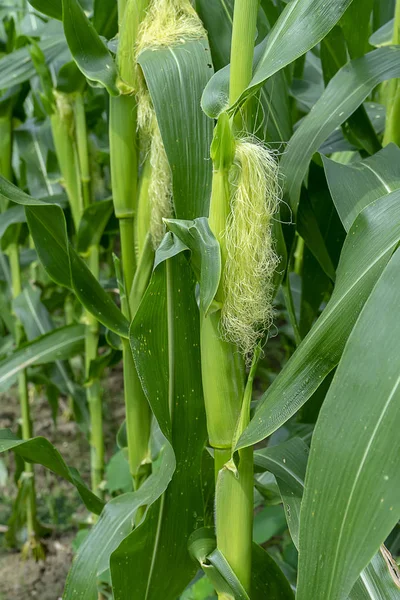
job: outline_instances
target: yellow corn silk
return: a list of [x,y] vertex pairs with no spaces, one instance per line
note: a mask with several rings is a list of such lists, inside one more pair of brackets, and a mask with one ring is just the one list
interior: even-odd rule
[[266,332],[272,321],[272,279],[277,263],[271,228],[273,216],[278,207],[280,196],[280,188],[278,178],[278,166],[275,156],[270,150],[253,139],[237,139],[234,163],[230,171],[231,195],[231,208],[227,221],[225,233],[226,262],[223,275],[224,301],[222,308],[222,329],[224,337],[239,347],[244,355],[250,359],[256,345]]
[[[162,219],[173,216],[172,187],[172,176],[153,105],[142,74],[138,73],[137,81],[138,115],[138,124],[141,134],[141,141],[146,153],[150,155],[151,177],[148,189],[148,199],[150,206],[150,230],[154,248],[158,247],[166,230]],[[189,2],[185,0],[154,0],[149,6],[146,16],[140,28],[138,41],[136,45],[136,56],[148,49],[185,43],[186,40],[198,39],[204,36],[205,32],[200,20]]]

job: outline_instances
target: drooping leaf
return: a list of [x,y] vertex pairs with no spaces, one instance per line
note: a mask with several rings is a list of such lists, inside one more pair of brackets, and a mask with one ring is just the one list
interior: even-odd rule
[[[396,252],[373,289],[350,336],[331,386],[321,410],[312,440],[300,520],[299,573],[297,596],[301,600],[314,596],[334,600],[342,599],[349,594],[361,570],[365,568],[398,520],[400,513],[400,498],[398,492],[400,483],[398,450],[393,440],[400,426],[400,357],[396,349],[400,333],[393,317],[399,300],[400,278],[400,253]],[[316,560],[322,566],[329,565],[328,569],[315,569]],[[361,355],[362,359],[354,369],[355,362]]]
[[[134,531],[123,541],[110,560],[114,595],[121,599],[131,596],[155,600],[162,596],[169,600],[175,600],[184,590],[195,574],[196,568],[189,555],[187,545],[189,536],[204,520],[204,511],[201,487],[201,467],[203,450],[206,438],[206,428],[202,392],[199,341],[199,314],[194,293],[194,281],[188,263],[181,254],[162,262],[156,258],[157,267],[131,327],[131,344],[142,385],[163,434],[170,441],[176,457],[176,470],[158,508],[150,507],[150,520]],[[125,577],[127,568],[131,577]]]
[[174,204],[176,217],[182,219],[192,219],[208,215],[211,188],[212,166],[209,153],[213,132],[213,123],[202,111],[200,105],[201,94],[213,72],[212,61],[208,43],[205,39],[192,41],[187,40],[172,47],[162,47],[145,50],[138,56],[138,62],[143,71],[156,113],[157,118],[172,174]]
[[322,156],[327,181],[334,203],[345,228],[349,230],[356,217],[363,208],[373,201],[395,190],[400,188],[400,149],[394,144],[390,144],[375,155],[364,160],[345,165],[341,164]]
[[44,364],[58,360],[62,360],[80,353],[83,349],[85,333],[85,327],[82,325],[70,325],[52,331],[36,338],[36,339],[21,346],[8,357],[0,361],[0,391],[6,391],[15,381],[17,376],[20,371],[34,365]]
[[[252,80],[246,89],[235,104],[235,108],[241,105],[249,95],[253,94],[264,84],[267,79],[295,60],[316,45],[337,23],[352,0],[340,0],[330,3],[323,0],[292,0],[283,11],[267,37],[256,49]],[[229,67],[225,67],[214,75],[204,92],[202,100],[203,109],[211,117],[216,117],[229,106],[228,96],[229,84]]]
[[345,121],[363,101],[375,86],[387,79],[400,76],[400,46],[377,49],[360,58],[350,62],[338,72],[330,82],[322,96],[299,126],[289,142],[281,163],[281,167],[285,177],[285,190],[293,212],[297,212],[301,186],[313,154],[332,132]]
[[0,197],[10,200],[25,207],[28,224],[40,259],[47,272],[58,284],[73,290],[80,301],[88,311],[93,313],[99,321],[111,330],[123,337],[127,337],[129,324],[125,317],[102,287],[70,244],[67,235],[65,218],[61,207],[57,204],[52,204],[35,199],[27,195],[5,179],[0,176]]
[[40,464],[44,466],[71,483],[75,486],[85,505],[90,511],[99,515],[104,505],[103,502],[87,488],[76,470],[68,467],[58,451],[49,441],[42,437],[38,437],[28,440],[22,440],[18,438],[8,429],[2,429],[0,432],[0,452],[11,450],[25,461]]
[[347,235],[337,271],[336,284],[331,298],[323,313],[269,388],[263,396],[252,420],[239,441],[238,448],[254,444],[271,434],[290,418],[311,396],[329,372],[338,364],[345,344],[361,309],[380,275],[400,238],[399,228],[400,218],[400,192],[396,191],[367,206],[359,215]]
[[62,0],[62,14],[65,36],[71,53],[79,68],[89,81],[95,82],[104,86],[111,95],[115,96],[119,95],[117,84],[117,69],[111,54],[96,31],[93,25],[78,2],[78,0]]

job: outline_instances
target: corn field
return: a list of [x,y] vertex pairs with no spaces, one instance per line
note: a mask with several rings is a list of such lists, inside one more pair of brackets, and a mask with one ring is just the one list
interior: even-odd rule
[[[0,0],[0,423],[14,402],[17,417],[0,430],[0,580],[5,581],[5,561],[17,552],[20,572],[36,561],[44,574],[51,559],[50,544],[69,527],[67,571],[59,570],[57,590],[43,586],[25,596],[0,583],[0,599],[130,600],[400,600],[400,334],[400,0],[28,0]],[[70,428],[78,464],[70,464],[60,432],[63,423]],[[65,507],[55,498],[54,485],[62,485],[72,493]],[[72,524],[62,519],[69,502],[76,508]],[[50,414],[49,435],[42,435],[44,415]]]

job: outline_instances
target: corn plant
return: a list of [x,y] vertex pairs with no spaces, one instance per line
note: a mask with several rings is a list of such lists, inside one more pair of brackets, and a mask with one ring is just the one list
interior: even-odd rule
[[[399,294],[400,193],[398,131],[400,63],[400,2],[364,0],[196,0],[105,0],[101,2],[29,0],[43,24],[44,34],[28,36],[0,60],[0,90],[30,81],[24,117],[48,126],[59,173],[55,185],[66,191],[67,203],[48,180],[48,195],[34,193],[32,179],[20,173],[24,158],[17,142],[12,152],[12,107],[5,92],[0,127],[3,132],[0,187],[2,247],[8,251],[11,276],[13,308],[17,318],[12,349],[4,352],[0,365],[0,384],[4,390],[18,377],[23,422],[22,437],[1,431],[0,450],[14,450],[32,474],[32,463],[40,463],[75,485],[94,523],[78,551],[65,584],[64,599],[95,600],[106,593],[117,600],[169,598],[351,600],[400,598],[399,553],[400,480],[397,435],[400,423],[399,360],[396,312]],[[92,474],[91,491],[48,441],[31,436],[27,380],[34,390],[31,366],[46,370],[48,363],[73,373],[66,359],[83,352],[86,403],[76,383],[57,389],[88,413]],[[104,462],[101,377],[122,354],[125,416],[116,440],[129,466],[131,491],[109,498],[102,493]],[[22,290],[18,256],[28,231],[39,260],[34,276],[63,288],[64,326],[32,335],[17,309]],[[278,506],[287,523],[282,539],[260,533],[260,521],[272,527],[271,509]],[[95,169],[97,131],[106,147],[104,169]],[[30,521],[34,499],[33,484],[28,501],[28,532],[40,533]],[[114,299],[103,282],[112,273],[118,289]],[[93,125],[92,105],[96,99],[102,106]],[[3,331],[12,331],[12,321],[4,318]]]

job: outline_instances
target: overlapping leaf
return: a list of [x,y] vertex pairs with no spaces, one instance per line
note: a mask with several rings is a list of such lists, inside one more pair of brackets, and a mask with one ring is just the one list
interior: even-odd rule
[[80,353],[83,349],[84,344],[85,328],[83,325],[70,325],[65,327],[54,330],[37,338],[36,339],[21,346],[8,357],[0,361],[0,391],[6,391],[15,381],[17,376],[20,371],[34,365],[50,363],[56,360],[60,361]]
[[338,213],[346,230],[350,228],[359,212],[371,202],[399,188],[400,184],[400,150],[395,144],[390,144],[384,149],[372,156],[362,161],[352,163],[348,165],[343,165],[327,158],[322,157],[329,188]]
[[17,204],[24,206],[28,223],[40,260],[51,278],[61,285],[72,289],[88,311],[94,314],[98,320],[111,330],[125,338],[128,334],[128,322],[109,296],[104,290],[85,264],[72,247],[67,237],[65,217],[62,210],[58,204],[52,204],[37,200],[27,195],[5,179],[0,177],[0,196]]
[[[298,58],[318,43],[337,23],[352,0],[338,0],[334,2],[326,2],[326,0],[292,0],[285,8],[266,39],[256,48],[255,63],[252,80],[235,105],[240,105],[263,85],[267,79]],[[202,101],[203,108],[209,116],[215,117],[228,108],[229,68],[227,67],[217,72],[205,89]]]
[[326,376],[338,363],[348,337],[361,309],[394,250],[400,238],[400,192],[396,191],[367,206],[356,219],[346,238],[338,268],[335,289],[329,302],[319,319],[263,396],[252,420],[239,441],[238,447],[244,447],[256,443],[272,433],[292,416],[311,396]]
[[[394,317],[400,294],[400,253],[396,252],[371,293],[350,336],[340,363],[322,408],[313,436],[302,504],[300,524],[298,600],[314,597],[340,600],[349,594],[361,570],[365,568],[400,517],[400,498],[398,492],[400,484],[398,447],[392,443],[400,426],[400,356],[397,351],[400,332]],[[315,569],[317,561],[321,568]]]
[[87,508],[96,514],[100,514],[103,507],[103,502],[94,494],[89,490],[80,477],[77,471],[68,467],[59,452],[49,441],[42,437],[39,437],[28,440],[22,440],[15,437],[11,431],[3,428],[0,432],[0,452],[4,452],[9,450],[13,451],[24,460],[34,463],[41,464],[74,485]]
[[375,50],[358,59],[352,61],[340,70],[330,82],[321,97],[301,123],[289,142],[281,162],[281,166],[285,179],[285,191],[294,214],[296,214],[300,195],[301,186],[309,165],[312,156],[333,131],[345,121],[365,99],[374,87],[387,79],[400,76],[400,47],[394,46]]
[[205,39],[192,41],[187,40],[172,47],[161,47],[142,51],[137,60],[143,71],[155,110],[172,175],[173,185],[173,199],[177,218],[190,219],[208,215],[211,187],[212,165],[209,155],[213,132],[213,124],[202,111],[200,105],[201,94],[213,72],[212,61],[208,43]]

